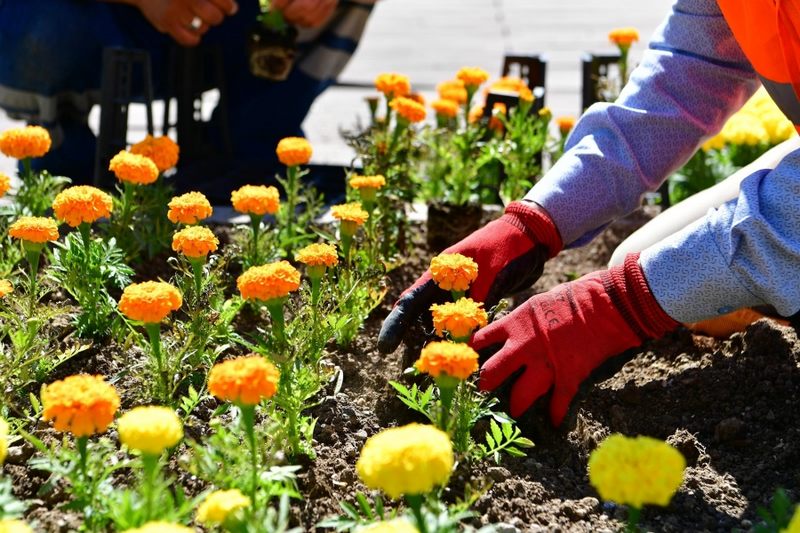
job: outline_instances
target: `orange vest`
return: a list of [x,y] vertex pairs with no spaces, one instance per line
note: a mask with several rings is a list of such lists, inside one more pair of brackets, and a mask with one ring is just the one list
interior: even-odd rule
[[773,99],[800,132],[800,32],[800,0],[717,0],[723,15],[737,41]]

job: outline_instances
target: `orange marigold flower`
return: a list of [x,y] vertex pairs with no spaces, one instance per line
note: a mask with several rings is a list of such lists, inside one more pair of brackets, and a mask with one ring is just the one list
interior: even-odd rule
[[369,213],[362,208],[360,202],[352,202],[350,203],[336,205],[331,207],[331,213],[332,217],[343,222],[350,222],[360,226],[365,223],[369,216]]
[[483,115],[484,111],[484,105],[476,105],[471,108],[468,115],[468,122],[471,124],[475,124],[480,120]]
[[622,48],[628,48],[635,42],[639,42],[639,33],[637,29],[632,27],[623,27],[611,30],[608,35],[609,41],[614,44]]
[[437,378],[443,375],[463,380],[467,379],[471,374],[478,370],[478,353],[466,344],[445,341],[430,343],[423,348],[419,358],[415,364],[416,369]]
[[56,431],[69,432],[76,437],[84,437],[104,432],[112,421],[120,405],[120,399],[114,387],[104,381],[103,377],[83,374],[71,376],[42,387],[41,394],[41,401],[43,408],[43,418],[48,421],[52,420]]
[[5,279],[0,279],[0,298],[2,298],[13,292],[13,286],[9,280]]
[[435,304],[431,306],[435,331],[438,336],[444,337],[444,331],[448,332],[453,339],[466,339],[478,328],[486,326],[488,322],[488,317],[482,303],[476,302],[470,298],[461,298],[457,301],[441,304]]
[[210,229],[202,226],[190,226],[179,231],[174,234],[172,242],[172,250],[178,252],[189,258],[205,258],[208,254],[217,250],[219,243],[218,239]]
[[315,243],[307,246],[298,251],[295,256],[295,260],[310,267],[332,267],[337,265],[339,261],[336,247],[330,244],[324,243]]
[[407,97],[412,100],[424,106],[426,103],[425,97],[420,93],[416,92],[412,92],[414,93],[410,93]]
[[391,102],[390,106],[399,116],[412,123],[419,122],[425,119],[426,115],[425,106],[407,97],[396,97]]
[[145,156],[131,153],[123,150],[113,157],[109,164],[109,168],[120,181],[138,185],[146,185],[155,182],[158,178],[159,174],[159,170],[155,163],[149,158]]
[[280,375],[278,369],[271,363],[259,355],[251,354],[250,355],[233,359],[216,364],[209,373],[208,382],[209,392],[220,400],[245,405],[255,405],[268,398],[272,397],[277,391]]
[[172,198],[168,204],[169,210],[167,216],[170,221],[176,224],[180,223],[192,225],[197,223],[201,220],[210,217],[213,211],[212,207],[204,194],[193,191]]
[[179,291],[173,286],[165,282],[148,281],[140,283],[135,283],[126,287],[119,302],[118,307],[123,314],[132,320],[148,323],[159,323],[171,312],[180,308],[182,304],[182,297]]
[[11,182],[10,177],[3,173],[0,173],[0,197],[4,196],[11,188]]
[[269,301],[286,297],[289,293],[297,290],[300,285],[300,273],[288,262],[284,260],[264,265],[251,267],[237,278],[237,286],[243,298],[249,300]]
[[44,217],[22,216],[9,227],[9,236],[31,243],[44,243],[57,240],[59,236],[57,222],[51,218]]
[[477,278],[478,272],[478,265],[473,259],[457,253],[442,253],[432,259],[430,266],[431,276],[438,286],[444,290],[463,292],[467,290],[472,282]]
[[287,137],[280,140],[276,149],[276,152],[281,163],[287,166],[294,166],[308,163],[312,155],[312,147],[307,139],[300,137]]
[[279,208],[279,193],[276,187],[272,186],[262,186],[246,185],[231,193],[231,199],[234,209],[241,213],[255,215],[275,214]]
[[560,116],[555,119],[557,125],[562,136],[567,135],[574,127],[576,122],[576,118],[571,115],[567,115],[563,116]]
[[516,94],[523,100],[530,102],[534,100],[534,97],[532,92],[525,81],[518,77],[514,76],[504,76],[494,82],[487,88],[486,93],[491,92],[511,92]]
[[92,186],[80,185],[67,188],[56,196],[52,205],[55,216],[73,228],[83,223],[92,223],[101,218],[110,216],[113,206],[112,196]]
[[404,75],[396,73],[382,73],[377,76],[375,80],[375,86],[378,91],[384,94],[387,98],[392,99],[396,97],[401,97],[409,95],[411,91],[410,81],[408,77]]
[[131,153],[141,155],[150,158],[158,169],[160,174],[171,168],[175,167],[178,163],[180,150],[178,144],[167,136],[154,137],[148,134],[145,139],[133,145],[130,150]]
[[454,118],[457,116],[459,109],[459,105],[456,101],[448,99],[440,99],[433,102],[431,106],[439,116],[450,118]]
[[25,126],[25,127],[10,129],[0,134],[0,151],[7,156],[20,160],[28,158],[41,157],[47,153],[51,146],[51,138],[49,132],[44,128],[40,126]]
[[450,100],[454,101],[459,104],[465,104],[467,99],[467,92],[463,81],[459,79],[444,81],[437,86],[437,90],[441,99]]
[[488,80],[489,74],[484,69],[477,67],[462,67],[456,74],[457,79],[461,80],[466,87],[476,87]]
[[379,189],[386,185],[386,181],[384,175],[365,176],[355,175],[349,179],[349,186],[355,189],[370,188],[375,189]]

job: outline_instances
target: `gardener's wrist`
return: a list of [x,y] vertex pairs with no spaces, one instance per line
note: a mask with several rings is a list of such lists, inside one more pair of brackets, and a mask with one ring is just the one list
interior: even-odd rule
[[535,244],[544,246],[547,250],[550,258],[556,256],[564,246],[559,232],[548,212],[538,204],[530,200],[524,200],[512,202],[506,207],[504,216],[505,220],[524,232]]

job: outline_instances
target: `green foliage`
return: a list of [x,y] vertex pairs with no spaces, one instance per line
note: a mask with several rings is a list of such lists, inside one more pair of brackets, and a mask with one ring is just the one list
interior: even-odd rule
[[524,457],[526,454],[519,448],[529,448],[535,446],[531,440],[521,436],[521,431],[510,421],[503,421],[499,426],[494,419],[490,419],[490,430],[485,435],[485,444],[480,443],[477,445],[478,449],[475,454],[475,460],[481,460],[487,457],[492,457],[496,463],[500,463],[502,453],[506,453],[514,457]]
[[24,160],[26,167],[20,175],[21,185],[19,189],[13,197],[15,201],[14,206],[17,215],[23,215],[44,216],[50,208],[57,194],[67,185],[72,182],[69,178],[61,176],[53,176],[46,170],[35,172],[31,170],[29,160]]
[[779,488],[775,492],[770,503],[769,508],[759,507],[757,513],[763,522],[756,525],[754,529],[755,533],[778,533],[786,529],[794,514],[796,507],[791,501],[785,490]]
[[162,177],[152,184],[146,185],[135,185],[123,182],[119,195],[114,197],[114,213],[108,223],[106,231],[122,247],[127,261],[138,263],[145,259],[151,259],[160,253],[169,249],[174,226],[167,218],[168,204],[174,193],[174,188]]
[[0,520],[20,518],[27,508],[27,504],[18,500],[13,493],[12,480],[9,478],[4,478],[0,477]]
[[386,510],[382,497],[379,492],[374,498],[374,502],[371,503],[366,495],[359,491],[355,495],[355,505],[341,500],[339,504],[343,514],[339,516],[335,516],[327,518],[317,524],[317,528],[331,528],[338,532],[347,531],[351,531],[360,526],[365,526],[377,522],[394,519],[397,512],[396,510]]
[[683,167],[669,178],[669,194],[671,203],[676,204],[685,199],[722,181],[738,169],[729,156],[730,152],[726,150],[698,150]]
[[81,308],[75,320],[77,336],[86,338],[101,339],[108,335],[115,320],[119,320],[116,310],[117,303],[111,295],[109,291],[120,291],[130,283],[134,272],[125,262],[123,251],[118,247],[115,239],[90,239],[88,249],[80,232],[72,231],[62,242],[56,242],[53,250],[51,264],[47,274],[54,283],[68,292]]
[[518,106],[513,108],[505,115],[498,117],[504,126],[505,134],[501,137],[494,137],[482,152],[484,157],[491,157],[500,163],[504,172],[504,177],[500,185],[501,197],[508,202],[522,198],[542,173],[542,156],[547,140],[547,131],[550,115],[531,112],[532,102],[521,100]]

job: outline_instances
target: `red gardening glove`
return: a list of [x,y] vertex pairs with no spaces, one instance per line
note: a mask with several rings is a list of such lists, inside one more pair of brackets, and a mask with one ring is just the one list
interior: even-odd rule
[[651,293],[638,261],[638,254],[629,254],[622,266],[590,274],[533,297],[508,315],[480,330],[474,336],[471,343],[475,350],[495,352],[481,368],[479,385],[482,390],[491,391],[519,373],[511,387],[510,412],[515,417],[521,415],[541,396],[553,389],[550,405],[551,420],[556,427],[562,422],[581,382],[596,368],[607,359],[652,338],[657,338],[680,325],[663,311]]
[[[469,290],[469,296],[474,300],[484,302],[487,309],[496,304],[502,297],[530,286],[538,279],[542,272],[545,261],[559,252],[563,246],[558,232],[549,215],[535,204],[526,202],[512,202],[507,207],[503,216],[473,233],[468,237],[447,249],[442,253],[459,253],[475,260],[478,265],[478,276]],[[449,293],[439,288],[433,280],[429,269],[410,287],[403,292],[389,315],[383,323],[378,342],[378,349],[387,354],[396,349],[412,322],[430,309],[431,304],[449,299]]]

